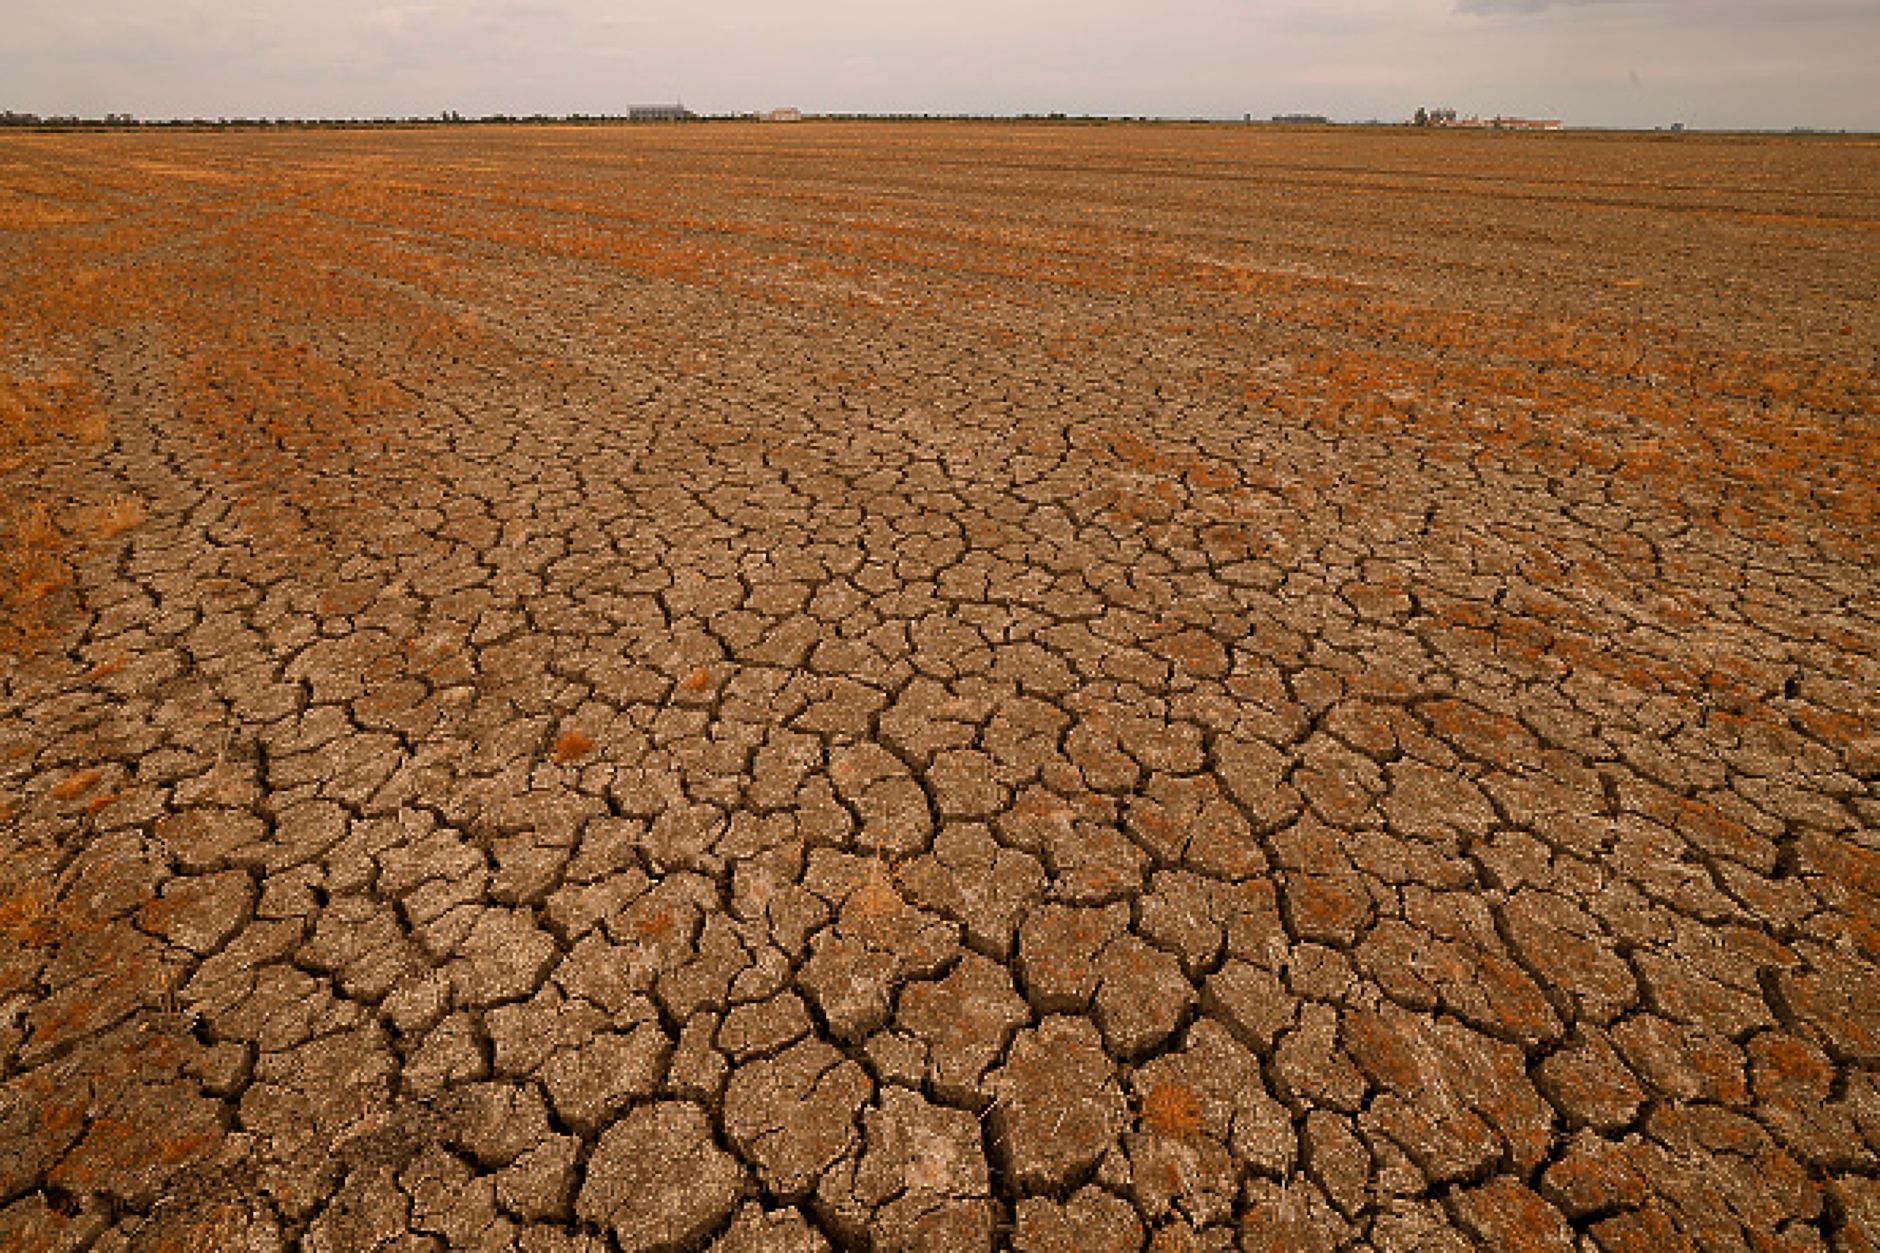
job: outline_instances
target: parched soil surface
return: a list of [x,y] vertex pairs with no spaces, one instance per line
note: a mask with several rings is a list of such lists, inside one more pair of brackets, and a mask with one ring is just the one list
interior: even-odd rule
[[1880,1241],[1880,148],[1867,141],[1067,126],[732,126],[4,136],[0,149],[0,1247],[34,1249],[953,1249],[1875,1249]]

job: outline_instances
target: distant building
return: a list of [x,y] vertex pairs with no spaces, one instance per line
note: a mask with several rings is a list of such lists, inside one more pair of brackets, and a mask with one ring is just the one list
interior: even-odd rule
[[1329,120],[1327,116],[1296,113],[1288,114],[1274,115],[1271,120],[1275,123],[1290,124],[1327,124]]
[[628,116],[630,121],[640,122],[661,121],[686,121],[693,116],[681,103],[670,105],[636,105],[630,107]]
[[803,116],[800,109],[793,107],[783,107],[761,112],[757,116],[759,121],[768,122],[800,122]]

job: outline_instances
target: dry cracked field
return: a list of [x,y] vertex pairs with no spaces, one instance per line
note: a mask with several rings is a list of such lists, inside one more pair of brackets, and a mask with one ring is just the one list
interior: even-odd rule
[[25,1249],[956,1250],[1875,1250],[1880,1238],[1880,148],[1870,141],[1276,131],[1246,127],[692,126],[0,137],[0,1247]]

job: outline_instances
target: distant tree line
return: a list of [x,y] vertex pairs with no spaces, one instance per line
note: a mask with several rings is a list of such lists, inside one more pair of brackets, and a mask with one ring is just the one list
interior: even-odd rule
[[17,127],[119,127],[139,124],[136,118],[127,113],[109,113],[100,118],[85,118],[68,115],[41,116],[33,113],[9,111],[0,112],[0,126]]
[[[641,119],[628,114],[591,113],[510,115],[496,113],[473,118],[451,109],[435,115],[404,117],[350,118],[272,118],[262,117],[174,118],[143,121],[128,113],[111,113],[91,118],[72,115],[43,115],[9,110],[0,112],[0,127],[53,129],[139,127],[215,128],[429,126],[447,125],[577,123],[622,123]],[[686,121],[700,116],[686,112]]]

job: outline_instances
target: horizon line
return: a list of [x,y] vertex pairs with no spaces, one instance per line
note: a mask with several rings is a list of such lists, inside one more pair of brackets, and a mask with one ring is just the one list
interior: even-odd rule
[[[1523,133],[1536,134],[1571,132],[1663,134],[1672,133],[1786,135],[1867,135],[1880,131],[1810,126],[1709,127],[1676,121],[1654,125],[1601,125],[1503,115],[1421,125],[1412,119],[1344,119],[1319,114],[1232,115],[1041,112],[825,111],[800,110],[798,119],[774,124],[822,121],[984,121],[988,122],[1182,124],[1282,127],[1381,127],[1408,130]],[[696,112],[676,103],[628,106],[627,112],[509,113],[464,114],[450,109],[433,114],[326,116],[187,116],[141,117],[127,113],[107,113],[97,116],[0,110],[0,130],[136,129],[174,127],[211,128],[453,126],[555,124],[666,126],[708,122],[762,121],[768,109]],[[682,109],[682,117],[635,118],[633,109]],[[1521,124],[1539,121],[1550,123],[1546,129]]]

